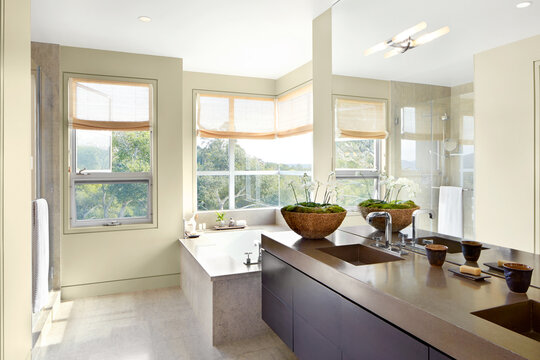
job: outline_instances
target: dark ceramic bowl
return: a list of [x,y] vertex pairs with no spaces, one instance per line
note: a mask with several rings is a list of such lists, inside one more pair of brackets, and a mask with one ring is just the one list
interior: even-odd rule
[[508,288],[512,291],[518,293],[524,293],[528,290],[532,277],[533,267],[524,264],[514,263],[503,263],[504,273],[505,277]]
[[430,265],[435,266],[442,266],[445,260],[448,247],[444,245],[436,244],[429,244],[425,246],[427,257],[430,264]]
[[467,261],[472,261],[474,262],[478,260],[480,256],[482,248],[482,244],[481,242],[473,241],[462,241],[461,244],[462,248],[462,252],[464,256]]

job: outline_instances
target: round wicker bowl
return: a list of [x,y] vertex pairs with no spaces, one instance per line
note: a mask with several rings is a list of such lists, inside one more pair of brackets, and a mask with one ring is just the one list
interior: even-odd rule
[[[403,229],[411,224],[412,220],[412,213],[416,210],[420,209],[420,207],[417,207],[409,209],[383,209],[364,207],[359,206],[359,209],[363,217],[366,218],[369,213],[382,211],[387,212],[391,215],[392,219],[392,231],[397,232]],[[381,217],[373,219],[372,226],[381,231],[385,231],[385,219]]]
[[319,214],[317,213],[303,213],[286,211],[281,208],[281,212],[287,224],[294,232],[307,239],[321,239],[333,233],[342,223],[346,215],[346,211],[338,213]]

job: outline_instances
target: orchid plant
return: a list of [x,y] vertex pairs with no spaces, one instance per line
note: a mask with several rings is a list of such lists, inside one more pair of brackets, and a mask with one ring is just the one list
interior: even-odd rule
[[[296,202],[295,205],[284,206],[284,209],[288,211],[305,212],[318,212],[322,213],[335,212],[341,212],[346,210],[339,206],[331,204],[332,200],[337,197],[337,183],[335,173],[331,172],[327,178],[327,182],[323,184],[319,181],[312,181],[309,175],[306,172],[302,177],[302,189],[304,193],[305,201],[299,203],[297,194],[294,185],[292,181],[288,184],[291,188]],[[323,196],[322,203],[318,203],[316,202],[323,187],[325,188]]]
[[[416,194],[420,192],[420,186],[412,180],[405,178],[395,178],[394,176],[383,174],[380,179],[382,179],[380,183],[385,189],[383,199],[368,199],[359,204],[359,206],[366,207],[372,207],[384,209],[396,209],[413,208],[417,206],[411,199],[415,198]],[[405,193],[409,200],[400,200],[400,195],[404,195]]]

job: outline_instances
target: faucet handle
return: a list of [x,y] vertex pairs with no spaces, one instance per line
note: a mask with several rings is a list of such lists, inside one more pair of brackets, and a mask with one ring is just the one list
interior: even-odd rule
[[245,265],[250,265],[251,263],[250,254],[251,256],[252,252],[247,252],[243,253],[247,256],[246,260],[244,262]]

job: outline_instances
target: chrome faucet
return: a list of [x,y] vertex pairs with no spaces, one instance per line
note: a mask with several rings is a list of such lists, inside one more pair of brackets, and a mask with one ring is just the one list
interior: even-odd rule
[[417,242],[416,217],[419,215],[424,213],[428,214],[430,219],[434,219],[434,211],[429,209],[418,209],[420,210],[415,210],[412,215],[412,246],[415,247]]
[[382,211],[380,212],[373,212],[368,214],[366,218],[366,221],[371,225],[374,218],[380,217],[384,217],[385,219],[385,248],[391,248],[392,244],[392,220],[391,216],[388,212],[384,212]]

